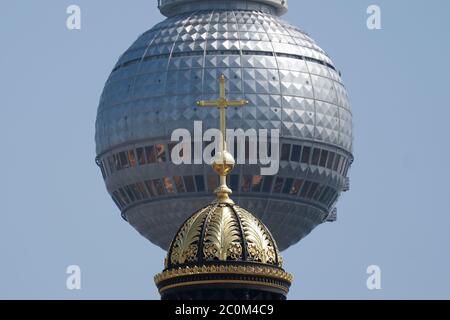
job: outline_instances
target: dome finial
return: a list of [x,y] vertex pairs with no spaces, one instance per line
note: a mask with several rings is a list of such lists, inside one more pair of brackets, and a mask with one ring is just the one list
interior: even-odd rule
[[217,196],[217,201],[221,203],[233,203],[229,196],[232,194],[232,190],[226,185],[226,178],[233,169],[235,165],[235,161],[232,155],[227,151],[226,132],[226,109],[229,107],[241,107],[250,103],[246,100],[227,100],[225,92],[225,76],[222,74],[219,78],[219,98],[216,100],[198,101],[197,104],[200,107],[217,107],[220,111],[220,129],[221,133],[220,138],[220,151],[215,156],[211,164],[214,170],[220,177],[220,186],[214,191]]

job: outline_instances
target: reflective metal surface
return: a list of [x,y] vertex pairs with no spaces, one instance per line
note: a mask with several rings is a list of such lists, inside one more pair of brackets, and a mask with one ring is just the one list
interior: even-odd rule
[[[196,107],[195,101],[216,99],[218,93],[217,78],[223,73],[227,79],[227,95],[232,100],[247,99],[249,106],[228,110],[227,121],[230,128],[280,129],[281,144],[301,146],[307,161],[301,162],[292,148],[281,162],[279,172],[268,189],[258,188],[259,167],[238,165],[235,170],[238,185],[233,197],[236,202],[262,219],[274,236],[281,251],[297,242],[319,224],[326,221],[340,193],[348,188],[346,176],[352,160],[352,115],[346,91],[336,67],[328,56],[308,35],[270,13],[232,9],[190,11],[168,18],[140,36],[120,58],[107,82],[99,105],[96,126],[96,140],[98,159],[103,171],[107,188],[122,211],[122,215],[143,235],[166,250],[182,222],[193,212],[209,203],[212,197],[207,189],[209,175],[213,174],[208,164],[174,166],[169,158],[168,147],[173,130],[184,127],[192,132],[195,119],[203,121],[204,130],[217,127],[218,110]],[[164,145],[164,159],[158,151],[147,152],[142,162],[138,158],[138,151],[152,145]],[[187,191],[193,178],[201,177],[205,186],[201,189],[197,181],[192,193]],[[339,163],[334,160],[334,154],[340,154]],[[127,155],[121,162],[118,154]],[[312,149],[326,150],[315,154]],[[129,150],[136,150],[131,157]]]

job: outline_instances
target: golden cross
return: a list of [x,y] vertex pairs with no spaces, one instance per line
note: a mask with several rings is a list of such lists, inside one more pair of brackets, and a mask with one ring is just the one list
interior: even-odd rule
[[233,203],[229,196],[233,191],[226,186],[226,176],[231,172],[234,167],[235,163],[233,156],[227,152],[226,133],[226,109],[229,107],[241,107],[250,103],[246,100],[227,100],[225,93],[225,76],[222,74],[219,78],[219,88],[220,94],[217,100],[198,101],[197,104],[200,107],[217,107],[220,111],[220,125],[221,137],[220,141],[221,145],[221,152],[218,153],[214,159],[212,165],[213,169],[220,175],[220,185],[215,192],[220,203]]
[[221,150],[226,152],[226,109],[229,107],[241,107],[247,105],[249,102],[246,100],[227,100],[225,93],[225,76],[222,74],[219,78],[219,92],[220,90],[219,98],[216,100],[197,101],[197,105],[200,107],[217,107],[220,111],[220,130],[222,134],[221,143]]

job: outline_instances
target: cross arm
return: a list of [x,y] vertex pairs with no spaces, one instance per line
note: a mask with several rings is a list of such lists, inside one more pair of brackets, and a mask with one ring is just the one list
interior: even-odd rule
[[227,105],[231,107],[239,107],[247,105],[250,102],[246,100],[230,100],[232,101],[227,101]]
[[204,101],[197,101],[197,106],[204,107],[217,107],[219,106],[219,102],[214,100],[208,100]]

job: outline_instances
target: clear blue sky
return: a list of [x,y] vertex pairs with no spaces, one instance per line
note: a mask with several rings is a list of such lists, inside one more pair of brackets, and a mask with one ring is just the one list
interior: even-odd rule
[[[339,222],[320,226],[299,244],[284,253],[285,267],[297,277],[290,294],[290,299],[331,298],[347,299],[414,298],[450,298],[450,165],[449,135],[450,104],[450,39],[449,35],[450,5],[449,0],[372,0],[290,0],[290,12],[284,18],[308,32],[331,56],[342,73],[352,101],[355,129],[355,162],[351,172],[351,191],[343,196],[338,204]],[[156,0],[110,1],[103,0],[41,1],[4,1],[0,13],[1,65],[0,136],[2,177],[0,187],[1,212],[0,229],[0,298],[115,299],[159,299],[152,276],[162,270],[165,253],[142,237],[120,218],[119,212],[107,194],[99,171],[95,164],[94,125],[98,101],[104,84],[117,59],[137,37],[162,19],[156,7]],[[65,25],[66,7],[76,3],[82,8],[82,31],[68,31]],[[381,5],[383,31],[369,31],[366,27],[366,8],[373,3]],[[65,286],[67,265],[76,264],[82,268],[82,291],[68,291]],[[369,291],[366,287],[366,267],[374,263],[382,268],[382,291]]]

